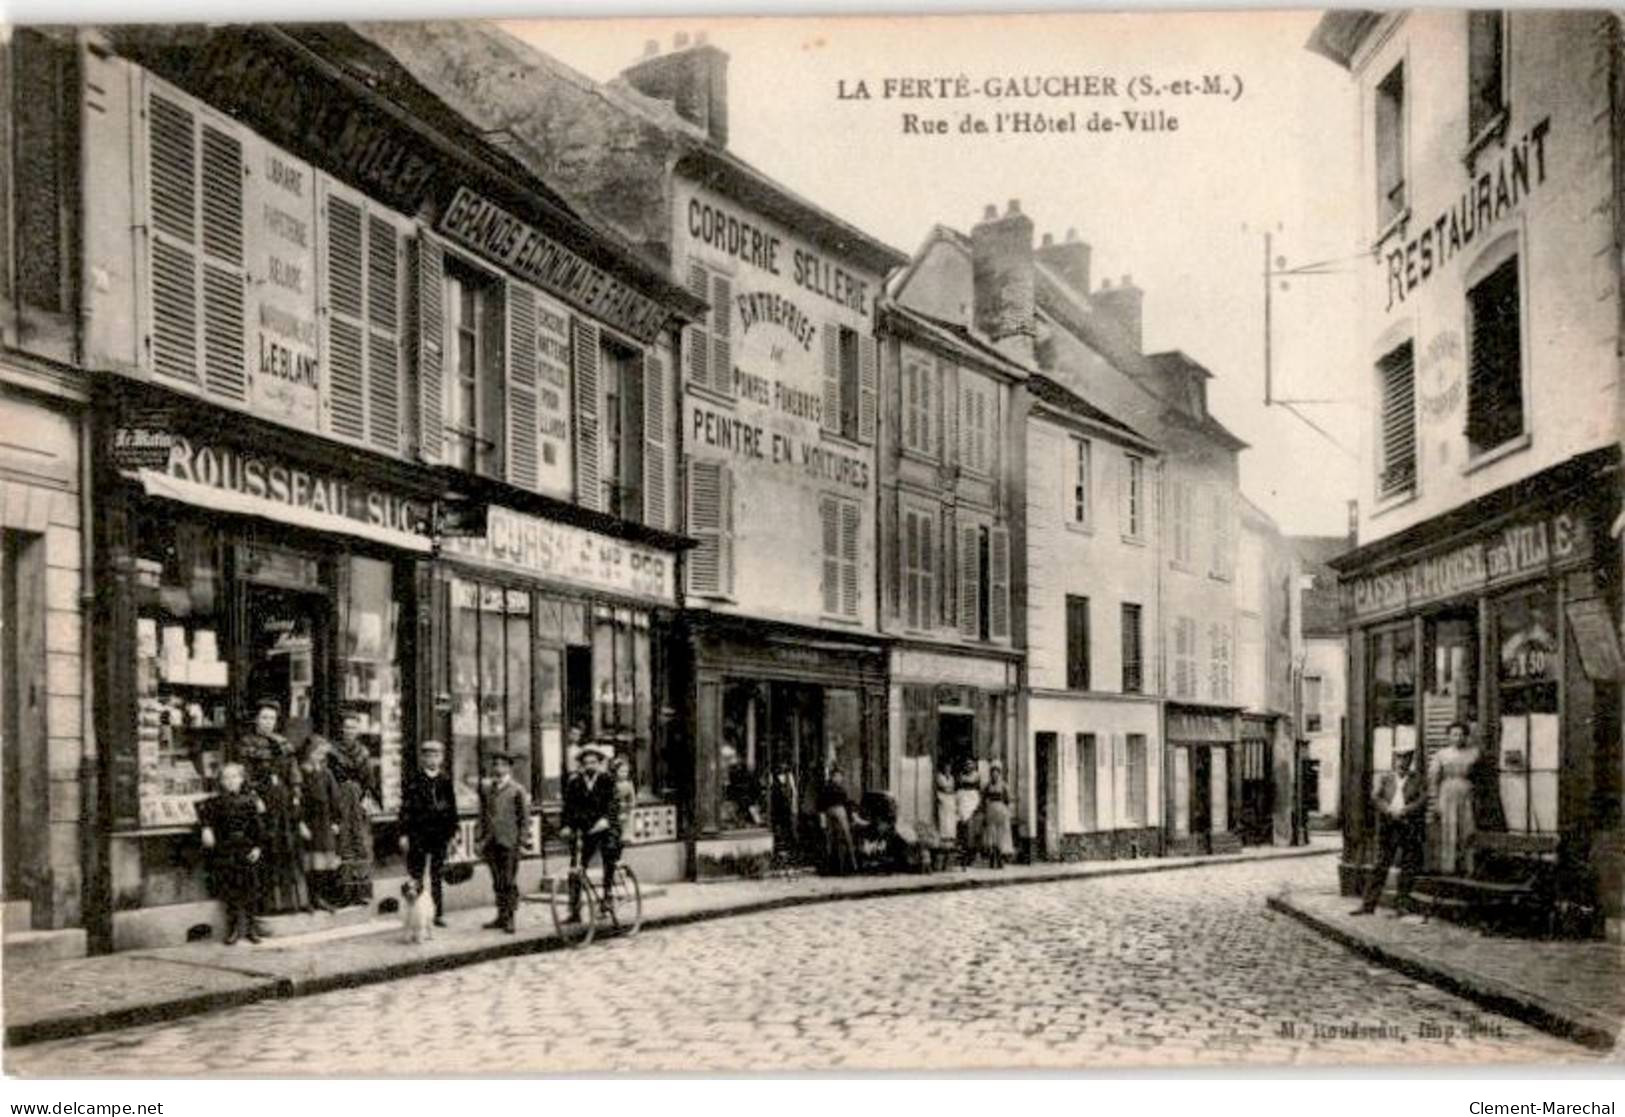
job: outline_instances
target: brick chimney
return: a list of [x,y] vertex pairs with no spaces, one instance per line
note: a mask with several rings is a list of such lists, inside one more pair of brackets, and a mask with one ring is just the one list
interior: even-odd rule
[[1087,301],[1091,292],[1090,266],[1091,262],[1091,246],[1078,239],[1076,228],[1068,228],[1064,242],[1056,243],[1050,234],[1045,234],[1038,250],[1038,259],[1059,275],[1080,299]]
[[622,72],[621,77],[636,91],[654,99],[670,102],[680,117],[706,131],[712,142],[725,147],[729,139],[727,82],[728,54],[707,42],[703,32],[697,35],[691,45],[687,34],[679,33],[674,40],[674,50],[661,55],[657,41],[646,42],[645,56]]
[[1021,213],[1019,200],[1011,200],[1002,218],[994,205],[986,206],[983,220],[971,229],[974,302],[974,327],[1009,357],[1028,364],[1034,359],[1035,317],[1033,223]]
[[1090,301],[1095,310],[1105,315],[1114,322],[1124,338],[1136,352],[1143,352],[1142,331],[1142,315],[1144,292],[1133,284],[1132,276],[1124,275],[1119,286],[1114,288],[1109,279],[1103,281],[1101,288],[1092,295]]

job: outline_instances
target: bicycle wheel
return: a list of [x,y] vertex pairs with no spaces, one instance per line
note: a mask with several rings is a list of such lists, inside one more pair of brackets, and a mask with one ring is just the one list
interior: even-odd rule
[[635,935],[642,925],[641,891],[635,872],[623,863],[617,865],[612,881],[612,891],[613,905],[611,909],[611,917],[622,933],[628,936]]
[[593,912],[597,899],[594,891],[585,880],[581,881],[583,917],[574,921],[570,920],[570,874],[566,873],[553,878],[550,888],[549,906],[555,928],[561,940],[568,946],[581,946],[591,942],[598,922]]

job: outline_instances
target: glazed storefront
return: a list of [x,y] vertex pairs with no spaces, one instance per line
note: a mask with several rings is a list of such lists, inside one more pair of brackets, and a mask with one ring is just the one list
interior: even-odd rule
[[1169,770],[1167,813],[1169,835],[1165,853],[1175,856],[1230,852],[1240,849],[1233,776],[1238,742],[1238,711],[1230,708],[1168,704],[1164,715]]
[[[1464,721],[1480,756],[1470,772],[1473,829],[1483,834],[1532,836],[1518,848],[1550,848],[1558,859],[1558,899],[1586,930],[1600,929],[1603,911],[1617,912],[1619,883],[1604,867],[1617,862],[1621,791],[1617,562],[1609,560],[1608,528],[1617,507],[1603,452],[1570,463],[1437,520],[1338,560],[1350,633],[1350,741],[1344,780],[1345,849],[1355,853],[1341,866],[1344,891],[1352,891],[1375,854],[1375,822],[1369,796],[1379,774],[1392,769],[1394,752],[1415,747],[1419,763],[1429,764],[1446,741],[1451,722]],[[1436,801],[1427,813],[1423,872],[1467,872],[1460,857],[1446,866]]]

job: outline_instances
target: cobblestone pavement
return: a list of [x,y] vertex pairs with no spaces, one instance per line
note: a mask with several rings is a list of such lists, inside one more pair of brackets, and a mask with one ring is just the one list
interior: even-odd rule
[[1321,884],[1329,866],[1316,859],[1215,867],[1186,872],[827,904],[665,930],[567,952],[519,958],[336,993],[261,1004],[166,1024],[8,1051],[7,1070],[21,1075],[126,1076],[505,1073],[618,1069],[652,1070],[1075,1067],[1189,1064],[1547,1063],[1594,1060],[1590,1052],[1358,959],[1282,915],[1266,912],[1262,900],[1284,883]]

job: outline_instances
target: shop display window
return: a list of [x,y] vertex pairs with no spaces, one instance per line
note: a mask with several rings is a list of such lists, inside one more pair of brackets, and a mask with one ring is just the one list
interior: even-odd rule
[[652,787],[652,743],[650,647],[650,617],[644,611],[598,605],[592,608],[591,705],[591,739],[613,749],[615,756],[629,759],[632,779],[641,793]]
[[225,615],[221,548],[217,534],[205,523],[153,513],[132,517],[131,581],[135,620],[135,781],[124,785],[125,795],[114,807],[121,820],[148,828],[194,826],[197,802],[213,793],[233,728],[229,696],[232,679],[224,644]]
[[722,747],[719,760],[718,779],[721,790],[720,826],[724,829],[758,828],[767,825],[767,794],[770,765],[765,687],[753,681],[731,681],[723,691]]
[[394,568],[388,561],[348,555],[336,563],[340,637],[337,699],[342,733],[367,745],[374,767],[374,788],[378,790],[383,811],[399,811],[403,776],[402,674],[398,663],[400,604],[395,593]]
[[503,750],[514,755],[514,778],[525,786],[536,787],[534,736],[532,728],[532,605],[529,593],[455,578],[449,584],[450,644],[449,678],[451,706],[451,767],[459,810],[471,814],[479,808],[479,783],[489,753]]
[[1506,829],[1519,832],[1554,832],[1558,826],[1558,785],[1560,764],[1557,662],[1559,650],[1555,605],[1550,590],[1542,589],[1503,596],[1492,605],[1496,634],[1496,661],[1499,720],[1495,742],[1486,743],[1495,767]]
[[1373,788],[1377,774],[1392,769],[1395,746],[1414,747],[1417,733],[1416,655],[1414,632],[1408,621],[1400,625],[1372,631],[1369,638],[1367,671],[1371,681],[1372,767]]

